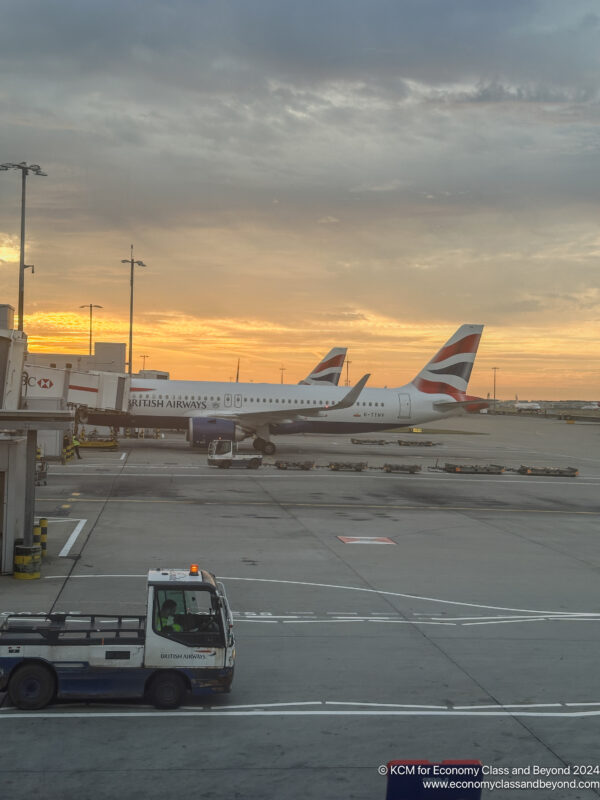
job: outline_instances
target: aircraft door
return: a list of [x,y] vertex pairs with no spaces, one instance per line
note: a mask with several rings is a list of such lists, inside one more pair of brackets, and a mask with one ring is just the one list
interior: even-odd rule
[[409,394],[402,393],[398,395],[399,401],[399,418],[407,419],[411,417],[411,400]]
[[241,408],[242,406],[242,398],[241,394],[238,394],[234,395],[234,404],[235,408]]
[[226,408],[230,408],[232,404],[232,395],[228,393],[224,394],[224,407]]

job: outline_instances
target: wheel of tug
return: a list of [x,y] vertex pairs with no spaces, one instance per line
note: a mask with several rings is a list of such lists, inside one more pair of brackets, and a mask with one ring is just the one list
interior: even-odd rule
[[38,710],[43,708],[51,702],[56,692],[56,679],[54,673],[47,667],[39,663],[27,663],[15,670],[11,676],[8,685],[8,694],[14,705],[23,710]]
[[253,442],[253,446],[255,450],[263,452],[264,448],[265,443],[266,444],[265,440],[259,437],[256,437]]
[[177,708],[181,705],[185,698],[187,689],[185,680],[180,674],[171,672],[162,673],[158,672],[153,678],[150,684],[148,692],[149,698],[156,708],[165,709],[170,709]]
[[276,447],[274,443],[269,441],[264,443],[263,452],[267,455],[273,455],[276,451]]

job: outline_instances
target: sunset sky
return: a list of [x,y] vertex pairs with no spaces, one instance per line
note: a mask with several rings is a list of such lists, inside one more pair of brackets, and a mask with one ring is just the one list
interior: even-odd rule
[[[469,390],[483,396],[492,391],[493,367],[498,367],[497,395],[507,399],[600,399],[600,18],[596,1],[448,0],[131,0],[3,0],[0,33],[0,162],[38,162],[49,176],[28,178],[26,263],[35,265],[35,276],[26,271],[25,324],[32,351],[87,352],[88,312],[79,305],[95,302],[94,337],[102,341],[127,341],[129,300],[129,246],[148,266],[136,270],[134,367],[168,369],[175,378],[229,380],[241,358],[241,380],[279,382],[282,365],[286,382],[298,382],[331,346],[348,346],[351,382],[369,370],[372,387],[407,383],[462,322],[486,324]],[[0,171],[0,301],[17,306],[21,173]]]

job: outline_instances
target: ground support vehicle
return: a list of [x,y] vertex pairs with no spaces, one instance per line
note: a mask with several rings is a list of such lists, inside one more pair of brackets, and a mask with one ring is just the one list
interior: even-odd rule
[[233,677],[235,656],[232,616],[223,585],[210,573],[194,565],[188,570],[160,569],[149,570],[147,584],[147,616],[53,613],[44,615],[0,613],[0,689],[6,689],[14,705],[27,711],[45,707],[55,698],[79,700],[146,697],[158,708],[176,708],[182,703],[189,690],[195,696],[210,692],[229,692]]
[[387,440],[379,439],[365,439],[351,438],[351,443],[359,445],[383,445],[392,444],[393,442]]
[[393,472],[414,474],[421,471],[422,468],[421,465],[401,464],[385,463],[382,469],[387,473],[393,473]]
[[497,475],[505,473],[505,466],[490,464],[491,465],[460,464],[446,463],[443,467],[437,465],[427,468],[431,471],[440,471],[454,473],[477,474],[492,474]]
[[222,468],[238,467],[252,469],[258,469],[262,463],[262,455],[258,454],[240,454],[237,450],[237,443],[231,440],[219,439],[209,443],[207,463],[211,466],[215,466]]
[[301,461],[297,462],[285,461],[277,460],[274,465],[277,469],[282,470],[308,470],[312,469],[315,465],[315,461]]
[[361,472],[366,469],[368,466],[367,462],[330,462],[328,466],[330,470],[335,471],[354,471]]
[[519,474],[539,476],[577,477],[579,473],[578,469],[573,467],[531,467],[522,465],[516,470]]

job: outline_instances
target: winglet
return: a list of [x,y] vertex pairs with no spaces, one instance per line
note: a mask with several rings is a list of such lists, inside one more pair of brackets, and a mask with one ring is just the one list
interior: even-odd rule
[[364,375],[352,389],[337,403],[329,407],[327,410],[339,410],[347,408],[354,405],[371,375],[369,373]]

